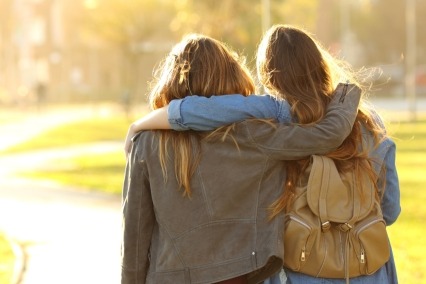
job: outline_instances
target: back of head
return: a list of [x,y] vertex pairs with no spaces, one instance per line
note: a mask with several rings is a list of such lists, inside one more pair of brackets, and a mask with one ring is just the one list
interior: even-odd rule
[[[238,56],[222,43],[212,38],[196,34],[192,34],[185,37],[175,46],[157,71],[160,75],[156,80],[155,85],[150,94],[150,104],[152,109],[160,108],[169,104],[172,100],[194,95],[209,97],[213,95],[239,94],[248,95],[253,94],[255,90],[255,85],[250,73]],[[159,142],[159,157],[163,172],[163,176],[167,178],[167,172],[172,164],[168,162],[170,150],[173,154],[175,175],[179,184],[184,190],[184,195],[191,195],[190,181],[199,160],[199,135],[191,131],[180,132],[170,131],[160,131]]]
[[283,98],[287,100],[293,107],[293,114],[298,117],[299,122],[306,124],[318,121],[324,114],[324,110],[334,87],[329,63],[323,55],[324,51],[319,44],[307,32],[295,27],[286,25],[276,25],[269,29],[263,38],[259,46],[257,56],[257,65],[258,75],[261,82],[271,93]]
[[150,95],[150,104],[153,109],[159,108],[168,104],[171,100],[183,98],[189,95],[195,95],[204,96],[232,94],[239,93],[245,95],[253,94],[255,90],[255,85],[250,73],[236,53],[232,51],[224,44],[212,38],[203,35],[195,34],[191,34],[184,37],[179,43],[175,45],[158,70],[160,74]]
[[[292,114],[300,124],[310,124],[315,123],[322,119],[325,113],[332,94],[337,84],[344,78],[349,79],[354,83],[360,85],[353,81],[355,76],[351,73],[347,64],[334,58],[308,33],[302,29],[286,25],[276,25],[269,29],[259,45],[257,57],[257,70],[260,81],[271,93],[288,101],[291,106]],[[366,172],[374,180],[374,175],[366,151],[359,151],[362,147],[361,124],[373,133],[378,133],[379,129],[372,119],[371,114],[360,108],[357,120],[351,133],[341,146],[326,155],[333,159],[340,170],[355,170],[358,176]],[[290,194],[310,160],[302,160],[287,163],[287,189],[286,194]],[[281,211],[287,205],[288,197],[284,197],[273,206],[273,215]]]

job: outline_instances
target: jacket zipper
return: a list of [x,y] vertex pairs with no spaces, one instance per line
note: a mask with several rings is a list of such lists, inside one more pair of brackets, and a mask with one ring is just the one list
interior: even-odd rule
[[346,95],[349,82],[348,80],[344,85],[344,86],[341,98],[339,100],[340,103],[343,103],[345,99]]

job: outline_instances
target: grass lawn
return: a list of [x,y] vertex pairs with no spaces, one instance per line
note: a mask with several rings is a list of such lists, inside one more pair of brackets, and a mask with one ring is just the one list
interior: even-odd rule
[[395,141],[397,145],[397,167],[400,180],[402,212],[397,222],[389,228],[390,236],[394,251],[400,283],[426,283],[426,272],[424,269],[426,266],[426,240],[423,235],[426,235],[426,227],[422,224],[426,218],[426,206],[422,205],[426,198],[426,179],[425,175],[426,163],[426,121],[415,123],[402,123],[392,126],[390,131],[394,130]]
[[[426,178],[424,172],[426,168],[426,120],[425,122],[390,124],[390,130],[397,145],[397,166],[401,185],[402,209],[401,216],[395,224],[389,227],[389,231],[397,266],[400,283],[426,283],[426,238],[426,227],[422,224],[426,217],[426,206],[422,205],[426,197]],[[56,171],[25,173],[29,176],[44,179],[51,179],[65,184],[80,186],[84,188],[101,190],[118,194],[121,189],[125,162],[122,151],[104,154],[95,159],[91,157],[79,157],[59,163],[64,166]],[[79,143],[103,140],[123,140],[129,122],[123,118],[106,121],[93,121],[76,125],[70,125],[53,130],[41,137],[35,138],[37,142],[31,141],[23,145],[18,146],[12,151],[22,151],[35,145],[40,148],[46,147],[47,143],[50,147],[73,143]],[[73,141],[61,138],[55,139],[50,139],[52,135],[73,137]]]
[[[26,177],[45,180],[52,180],[67,185],[71,185],[80,187],[84,189],[95,190],[118,194],[121,192],[125,163],[124,154],[122,150],[115,152],[76,157],[72,159],[60,160],[55,160],[55,168],[50,170],[40,171],[25,172],[19,175]],[[119,141],[124,143],[124,139],[129,125],[129,120],[125,117],[111,117],[109,118],[99,118],[88,121],[76,122],[64,125],[50,130],[30,140],[7,149],[5,152],[9,154],[43,149],[98,142],[111,141]]]
[[26,172],[21,174],[21,176],[44,180],[48,179],[66,185],[70,185],[80,187],[81,189],[96,190],[116,194],[120,194],[122,189],[125,164],[125,159],[124,154],[121,150],[117,152],[105,153],[88,157],[84,156],[76,157],[70,160],[60,160],[54,161],[60,166],[54,170],[35,172]]
[[59,147],[88,143],[103,141],[124,141],[127,130],[131,120],[130,120],[123,116],[119,117],[96,118],[86,121],[81,121],[67,124],[50,130],[29,140],[11,147],[0,153],[1,154],[8,154],[29,151],[44,149],[48,148]]
[[4,236],[0,234],[0,283],[2,283],[6,284],[11,283],[13,274],[15,257],[14,256],[12,249],[9,243],[5,238]]

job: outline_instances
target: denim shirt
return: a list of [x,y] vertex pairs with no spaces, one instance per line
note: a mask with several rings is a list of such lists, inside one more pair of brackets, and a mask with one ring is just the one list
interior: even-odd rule
[[[252,118],[274,119],[281,123],[289,123],[293,121],[290,111],[290,105],[284,100],[279,100],[269,95],[258,96],[254,95],[246,97],[239,95],[227,95],[223,96],[214,96],[210,97],[190,96],[183,99],[170,101],[168,112],[169,122],[173,129],[181,131],[189,129],[203,131],[208,131],[224,125]],[[385,180],[379,180],[379,186],[385,183],[385,189],[382,196],[381,206],[386,224],[390,225],[394,223],[401,212],[399,182],[395,162],[395,155],[396,149],[395,144],[388,136],[378,146],[369,153],[375,162],[374,167],[377,173],[385,169]],[[388,263],[372,275],[352,278],[350,283],[398,283],[393,256],[392,254]],[[287,283],[323,283],[321,279],[290,271],[286,271],[287,275]],[[283,276],[276,275],[264,283],[275,284],[283,283]],[[345,283],[343,279],[326,279],[332,283]],[[376,114],[375,119],[384,127],[380,117]]]

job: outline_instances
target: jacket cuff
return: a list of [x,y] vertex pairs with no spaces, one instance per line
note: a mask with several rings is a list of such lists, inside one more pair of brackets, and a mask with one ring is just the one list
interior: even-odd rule
[[182,99],[176,99],[178,100],[173,100],[169,103],[168,110],[168,121],[170,125],[173,130],[182,131],[188,130],[189,128],[185,126],[182,122],[181,109],[181,105],[183,101]]

